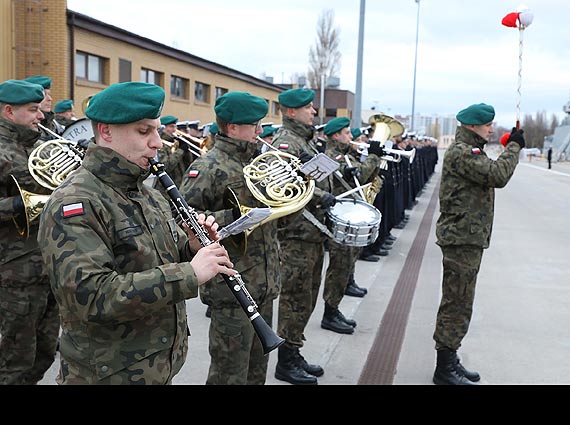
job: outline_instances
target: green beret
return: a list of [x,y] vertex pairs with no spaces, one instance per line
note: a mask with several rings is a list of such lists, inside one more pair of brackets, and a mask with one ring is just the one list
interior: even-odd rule
[[85,113],[88,118],[95,122],[110,124],[125,124],[135,122],[144,119],[156,119],[160,117],[164,103],[165,97],[165,93],[163,89],[157,85],[141,82],[126,82],[111,85],[101,92],[93,96]]
[[263,99],[245,92],[236,91],[227,93],[217,99],[214,110],[217,116],[222,120],[228,123],[235,124],[250,124],[258,122],[267,115],[268,109],[268,103]]
[[466,125],[483,125],[489,123],[493,121],[495,116],[495,111],[493,107],[483,103],[475,104],[468,107],[459,112],[456,117],[459,122]]
[[0,102],[8,104],[17,105],[31,103],[41,103],[44,99],[45,95],[43,87],[41,85],[35,84],[20,80],[8,80],[0,83]]
[[178,117],[168,115],[160,118],[161,125],[167,126],[166,125],[174,124],[178,121]]
[[44,89],[51,89],[51,85],[52,81],[50,77],[39,75],[31,77],[30,77],[23,80],[32,83],[41,85]]
[[281,93],[278,98],[280,104],[285,107],[290,108],[300,108],[307,105],[312,102],[315,96],[315,92],[310,89],[300,88],[287,90]]
[[340,131],[344,128],[350,126],[350,120],[346,117],[337,117],[339,118],[335,118],[326,124],[324,128],[324,134],[328,136],[329,136],[336,133]]
[[54,108],[54,112],[56,113],[60,113],[68,111],[73,109],[73,101],[71,100],[64,100],[57,102]]
[[362,132],[360,128],[353,128],[352,127],[351,132],[353,139],[356,139],[362,135]]
[[261,138],[266,138],[264,137],[272,136],[277,130],[277,128],[272,126],[265,126],[264,128],[263,126],[263,131],[260,135]]
[[217,135],[219,131],[219,127],[217,123],[218,122],[214,122],[209,128],[209,133],[213,135]]

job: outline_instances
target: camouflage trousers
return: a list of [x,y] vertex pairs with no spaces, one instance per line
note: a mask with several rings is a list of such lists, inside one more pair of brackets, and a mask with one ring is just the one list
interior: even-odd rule
[[354,247],[343,245],[330,241],[329,246],[329,263],[326,272],[323,294],[323,298],[326,304],[333,308],[338,308],[343,297],[351,274],[355,272],[355,264],[361,251],[361,247]]
[[322,278],[322,270],[324,259],[324,243],[314,243],[297,240],[289,239],[280,241],[281,249],[281,290],[279,298],[278,321],[278,334],[286,340],[286,344],[293,348],[301,348],[305,339],[304,330],[316,305]]
[[40,285],[16,288],[0,287],[0,384],[27,385],[37,384],[43,377],[54,361],[58,336],[60,327],[58,308],[54,297],[47,282],[45,285]]
[[456,351],[460,346],[463,339],[467,333],[472,315],[477,277],[482,259],[483,249],[479,247],[469,246],[446,246],[441,247],[443,255],[443,268],[442,297],[438,312],[434,337],[436,350],[445,349]]
[[[236,308],[212,308],[211,321],[209,331],[209,342],[210,366],[206,384],[211,385],[261,385],[265,384],[269,356],[264,355],[262,345],[250,321],[240,306]],[[270,299],[263,304],[258,299],[258,312],[271,327],[273,315],[273,303]]]

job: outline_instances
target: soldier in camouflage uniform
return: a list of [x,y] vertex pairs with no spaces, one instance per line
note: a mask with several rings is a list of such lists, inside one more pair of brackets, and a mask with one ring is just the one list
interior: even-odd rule
[[[29,233],[25,234],[26,215],[22,198],[12,180],[12,175],[23,190],[42,195],[49,195],[50,191],[39,184],[31,175],[28,168],[28,159],[33,146],[40,136],[37,124],[44,118],[39,106],[44,98],[44,90],[40,85],[19,81],[9,80],[0,84],[0,219],[1,223],[0,230],[0,384],[37,384],[54,361],[59,327],[59,320],[56,302],[51,291],[36,238],[39,220],[30,223]],[[20,233],[14,223],[14,218],[19,223]]]
[[72,100],[63,100],[56,103],[54,110],[55,115],[54,119],[57,123],[61,125],[64,130],[71,125],[76,122],[76,118],[74,109],[74,105]]
[[[56,134],[61,135],[65,129],[62,125],[55,121],[55,114],[52,108],[53,99],[51,95],[51,91],[52,79],[47,76],[39,75],[27,78],[24,81],[40,85],[44,88],[45,96],[40,108],[45,117],[40,124],[47,129]],[[40,128],[41,134],[39,143],[57,138],[48,131]]]
[[[190,230],[183,231],[175,222],[166,199],[155,190],[142,183],[149,174],[149,159],[154,158],[162,144],[158,131],[160,114],[165,96],[163,88],[147,83],[130,82],[112,85],[92,98],[86,113],[97,129],[93,143],[89,146],[81,167],[75,171],[53,192],[42,213],[38,238],[52,288],[60,309],[62,331],[60,347],[61,365],[57,383],[62,384],[169,384],[181,368],[187,355],[188,334],[185,300],[196,297],[199,286],[219,273],[235,274],[226,251],[221,245],[215,243],[203,248]],[[197,220],[204,225],[213,239],[217,238],[217,224],[211,216],[206,220],[202,214]]]
[[[267,114],[268,106],[265,100],[244,92],[230,92],[217,99],[215,109],[219,130],[215,144],[209,152],[192,163],[180,190],[189,205],[197,210],[213,215],[221,226],[228,225],[241,216],[238,206],[228,196],[232,190],[240,205],[251,207],[267,207],[256,200],[246,184],[243,169],[255,155],[257,146],[256,138],[262,131],[260,122]],[[211,319],[209,333],[210,365],[206,385],[263,385],[266,380],[268,357],[264,355],[260,340],[256,335],[249,319],[224,281],[218,278],[210,285],[200,288],[201,301],[211,307]],[[236,238],[231,237],[225,245],[236,268],[240,273],[247,289],[258,306],[258,311],[270,326],[273,318],[273,300],[279,295],[280,283],[279,258],[277,234],[277,221],[273,220],[258,227],[243,241],[243,234]]]
[[[338,171],[343,177],[336,175],[333,181],[333,195],[339,195],[348,190],[346,186],[356,187],[354,176],[364,183],[372,179],[378,172],[381,161],[382,149],[379,142],[372,142],[369,151],[369,155],[364,163],[356,157],[356,151],[351,147],[352,134],[350,128],[350,120],[344,116],[331,120],[324,128],[324,133],[327,138],[325,154],[339,163]],[[333,240],[329,240],[329,264],[326,272],[323,296],[325,303],[325,307],[321,324],[322,328],[343,334],[352,334],[356,325],[356,321],[346,318],[340,310],[339,306],[351,277],[354,273],[355,265],[361,250],[361,248],[340,244]],[[359,292],[352,292],[357,296],[365,296],[364,290]],[[349,158],[351,166],[346,163],[345,156]]]
[[518,163],[520,150],[525,146],[522,130],[513,129],[505,149],[496,160],[489,159],[483,149],[493,133],[493,120],[496,112],[492,106],[481,103],[470,106],[457,114],[457,119],[462,125],[457,129],[455,141],[449,147],[444,158],[439,196],[441,213],[436,226],[437,243],[441,248],[443,255],[442,299],[438,311],[434,337],[437,354],[437,364],[433,379],[434,384],[469,385],[480,380],[479,373],[465,369],[456,353],[468,330],[472,314],[476,282],[484,249],[489,247],[494,215],[494,202],[495,188],[502,188],[509,182]]
[[[323,375],[324,371],[321,366],[308,363],[299,352],[305,340],[304,330],[315,307],[322,278],[325,234],[302,214],[302,211],[279,219],[279,238],[281,249],[281,261],[282,287],[279,301],[278,324],[278,334],[287,341],[279,347],[275,378],[295,384],[318,384],[317,377]],[[316,112],[313,107],[314,91],[306,89],[292,89],[279,94],[279,100],[284,124],[277,132],[273,141],[273,146],[299,158],[311,158],[315,152],[311,144],[314,133],[313,121]],[[317,184],[313,198],[305,208],[319,223],[324,224],[326,209],[336,202],[332,192],[331,176]]]

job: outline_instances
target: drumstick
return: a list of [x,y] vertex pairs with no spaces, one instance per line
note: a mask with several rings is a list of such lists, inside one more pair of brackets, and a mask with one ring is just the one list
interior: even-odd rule
[[373,184],[372,183],[368,183],[364,185],[348,191],[334,197],[337,199],[342,199],[347,197],[360,190],[365,189],[366,189]]
[[[354,175],[353,174],[354,181],[361,197],[365,202],[366,198],[363,191],[359,181],[357,177]],[[347,154],[344,157],[348,167],[352,167],[350,160]]]

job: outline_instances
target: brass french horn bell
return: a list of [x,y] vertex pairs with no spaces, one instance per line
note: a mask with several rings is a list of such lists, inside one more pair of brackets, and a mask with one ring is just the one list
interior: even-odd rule
[[33,193],[22,189],[13,175],[9,176],[13,179],[8,181],[8,193],[13,193],[18,192],[24,204],[24,212],[13,217],[13,221],[20,236],[27,238],[29,237],[29,231],[31,222],[40,216],[41,212],[49,197],[49,195],[42,195]]

